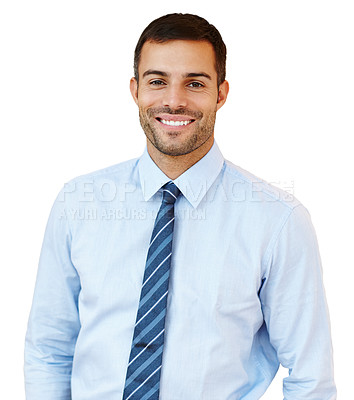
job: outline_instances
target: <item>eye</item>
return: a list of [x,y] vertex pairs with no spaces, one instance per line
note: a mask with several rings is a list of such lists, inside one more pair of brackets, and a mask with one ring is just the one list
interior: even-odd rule
[[189,87],[196,88],[200,88],[205,86],[199,82],[192,82],[188,84]]
[[164,82],[161,80],[156,79],[152,81],[151,80],[150,85],[155,86],[159,86],[164,85]]

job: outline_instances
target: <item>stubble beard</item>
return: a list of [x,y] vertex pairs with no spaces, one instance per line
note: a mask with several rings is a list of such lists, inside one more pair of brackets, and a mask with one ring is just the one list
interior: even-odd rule
[[[151,108],[146,110],[146,113],[140,106],[139,111],[139,119],[146,136],[149,141],[157,150],[166,155],[173,156],[179,156],[188,154],[197,149],[201,146],[213,135],[216,117],[216,109],[207,115],[206,119],[202,123],[203,113],[199,111],[193,111],[185,109],[182,109],[174,111],[169,108]],[[192,133],[188,135],[187,139],[182,143],[165,143],[162,136],[167,134],[159,131],[155,124],[155,116],[160,113],[165,113],[173,115],[185,115],[192,116],[195,121],[193,122],[194,128]],[[167,133],[172,137],[177,136],[182,132],[174,130]]]

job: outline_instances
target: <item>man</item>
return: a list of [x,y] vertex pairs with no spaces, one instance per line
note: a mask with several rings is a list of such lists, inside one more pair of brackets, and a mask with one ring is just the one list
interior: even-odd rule
[[284,382],[284,397],[288,400],[334,400],[336,396],[332,365],[332,352],[329,323],[316,238],[306,209],[295,199],[290,199],[281,191],[268,185],[223,158],[214,140],[214,128],[216,113],[226,101],[229,89],[225,76],[226,48],[217,29],[200,17],[187,14],[171,14],[153,21],[141,35],[135,51],[135,76],[130,83],[132,96],[139,108],[140,121],[147,139],[147,148],[141,157],[73,180],[64,187],[53,206],[45,235],[26,340],[26,391],[28,400],[106,400],[121,399],[144,400],[257,400],[263,395],[276,373],[280,363],[290,371]]

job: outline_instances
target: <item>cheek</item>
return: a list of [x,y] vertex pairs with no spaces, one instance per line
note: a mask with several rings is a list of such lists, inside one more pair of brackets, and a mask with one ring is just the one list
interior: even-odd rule
[[189,97],[189,104],[193,107],[200,110],[201,111],[206,114],[212,112],[214,112],[217,106],[217,98],[216,94],[212,93],[207,93],[209,94],[199,95],[193,95]]
[[138,92],[138,102],[140,106],[146,109],[147,108],[153,105],[158,103],[161,99],[161,95],[160,97],[156,92],[149,92],[141,90],[141,91]]

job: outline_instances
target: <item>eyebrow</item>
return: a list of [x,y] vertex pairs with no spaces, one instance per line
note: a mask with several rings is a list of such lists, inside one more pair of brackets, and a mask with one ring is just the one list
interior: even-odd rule
[[[143,78],[150,75],[156,75],[161,76],[168,77],[171,75],[168,73],[163,71],[148,69],[150,70],[145,71],[143,75]],[[211,76],[209,74],[202,72],[199,72],[195,73],[188,73],[182,76],[185,78],[205,77],[206,78],[210,80],[212,80]]]

